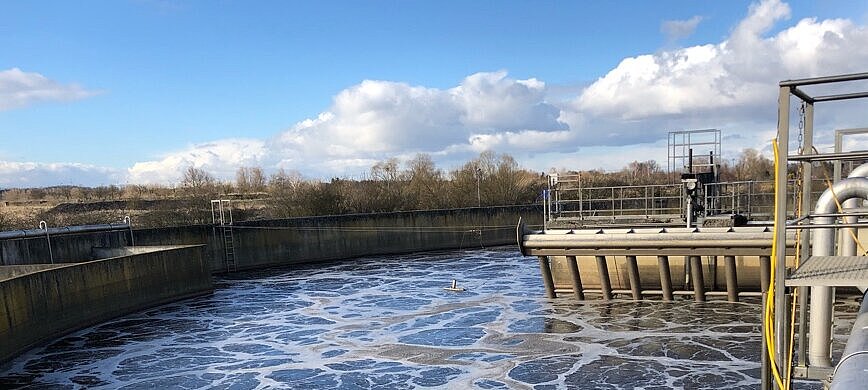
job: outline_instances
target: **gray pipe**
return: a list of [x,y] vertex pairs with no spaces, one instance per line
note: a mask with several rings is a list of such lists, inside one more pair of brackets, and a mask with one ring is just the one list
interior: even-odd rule
[[865,368],[868,367],[868,296],[864,296],[859,314],[854,323],[842,356],[842,360],[839,362],[833,377],[830,390],[852,390],[865,388]]
[[91,232],[110,231],[128,229],[132,226],[128,223],[113,223],[109,224],[87,225],[76,226],[54,227],[46,230],[42,229],[15,230],[11,231],[0,231],[0,240],[7,239],[14,239],[38,237],[43,237],[47,233],[51,235],[83,233]]
[[[830,355],[832,311],[834,296],[832,287],[811,287],[810,317],[809,328],[810,333],[809,356],[810,365],[820,367],[831,367]],[[855,177],[845,179],[833,185],[831,189],[824,191],[817,202],[814,210],[815,214],[829,214],[837,211],[836,196],[839,201],[845,201],[849,199],[868,199],[868,178]],[[834,256],[835,240],[835,231],[832,227],[814,230],[813,239],[812,256]],[[835,224],[835,217],[817,217],[813,222],[819,224]]]
[[[841,242],[840,252],[842,256],[853,256],[857,255],[856,247],[857,248],[856,242],[851,238],[850,234],[851,230],[853,233],[858,235],[858,232],[852,228],[847,228],[843,230],[843,238]],[[864,177],[868,176],[868,162],[852,170],[848,176],[848,178],[859,177]],[[857,199],[850,199],[842,202],[842,207],[844,210],[849,209],[858,208],[861,202]],[[847,217],[843,217],[843,223],[858,223],[858,217],[852,216]]]

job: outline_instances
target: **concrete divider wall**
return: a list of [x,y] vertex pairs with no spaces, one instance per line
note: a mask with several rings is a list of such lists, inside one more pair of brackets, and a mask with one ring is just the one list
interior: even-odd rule
[[[542,206],[526,205],[363,214],[295,218],[241,222],[233,225],[234,247],[237,268],[242,269],[374,255],[406,253],[429,250],[468,248],[496,245],[514,244],[516,240],[514,227],[521,216],[529,225],[542,224]],[[212,225],[192,225],[166,228],[135,229],[132,242],[127,231],[101,232],[55,235],[51,236],[51,247],[56,263],[92,260],[103,257],[94,252],[93,248],[115,248],[133,245],[192,245],[205,244],[204,255],[215,272],[225,270],[223,238],[221,229]],[[32,238],[0,240],[0,265],[39,264],[50,263],[45,237]]]
[[[233,228],[237,268],[254,268],[273,265],[340,259],[362,256],[409,253],[430,250],[453,249],[512,244],[516,243],[515,228],[520,216],[532,223],[541,223],[541,210],[535,206],[498,207],[386,213],[266,221],[239,224]],[[212,264],[217,270],[224,265],[222,261]],[[222,252],[216,254],[215,259],[222,260],[223,256]]]
[[48,241],[45,236],[0,240],[0,265],[48,264],[52,262],[52,255],[54,263],[69,263],[96,260],[92,253],[92,247],[117,247],[129,245],[129,231],[123,230],[121,231],[98,232],[59,234],[50,236],[51,250],[49,254]]
[[145,308],[188,297],[210,293],[213,289],[210,270],[203,256],[203,246],[178,246],[173,248],[159,248],[155,251],[82,263],[74,263],[48,269],[41,270],[0,281],[0,362],[7,360],[37,344],[77,329]]
[[[542,223],[542,207],[531,205],[397,212],[311,217],[239,222],[233,226],[235,256],[238,269],[248,269],[279,265],[349,258],[363,256],[407,253],[430,250],[470,248],[484,246],[515,244],[515,226],[520,216],[531,225]],[[206,244],[205,255],[214,271],[220,272],[225,270],[222,230],[211,225],[188,226],[134,230],[134,238],[136,245],[161,245]],[[473,230],[482,231],[481,236]]]

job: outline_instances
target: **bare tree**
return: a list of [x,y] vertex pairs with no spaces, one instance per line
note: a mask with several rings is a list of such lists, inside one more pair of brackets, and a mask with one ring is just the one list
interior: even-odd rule
[[236,185],[239,192],[261,192],[265,190],[266,184],[266,180],[262,168],[258,167],[240,167],[236,172]]
[[420,209],[431,209],[444,207],[445,203],[441,194],[443,190],[443,183],[442,172],[438,169],[429,155],[420,153],[407,163],[407,170],[405,174],[408,180],[406,198],[413,208]]
[[184,187],[190,190],[194,195],[204,195],[213,191],[217,180],[210,174],[202,168],[197,168],[193,166],[189,166],[183,173],[181,184]]

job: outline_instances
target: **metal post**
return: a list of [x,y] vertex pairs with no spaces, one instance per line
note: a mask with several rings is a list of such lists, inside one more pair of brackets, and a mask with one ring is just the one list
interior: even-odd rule
[[788,350],[787,328],[788,324],[787,313],[789,305],[786,299],[786,289],[785,285],[787,273],[786,266],[786,232],[785,225],[787,213],[787,173],[789,146],[790,87],[780,87],[779,93],[778,112],[777,157],[776,162],[777,168],[775,174],[775,202],[776,206],[774,212],[775,227],[774,232],[777,245],[774,255],[776,259],[776,269],[772,270],[776,288],[774,292],[774,333],[779,336],[775,338],[775,349],[778,353],[775,358],[777,367],[786,367],[787,363],[784,351]]
[[729,256],[724,256],[725,265],[726,281],[727,293],[728,301],[733,302],[738,302],[738,288],[736,264],[736,260],[735,256],[731,256],[727,255]]
[[661,289],[663,293],[663,301],[672,301],[673,297],[671,277],[669,261],[667,256],[658,256],[658,265],[661,284]]
[[628,272],[630,283],[632,295],[634,300],[642,300],[640,277],[636,256],[627,256],[626,259],[627,260]]
[[542,276],[546,292],[546,298],[556,298],[557,296],[555,290],[554,283],[550,266],[549,260],[547,256],[538,256]]
[[477,189],[478,207],[481,207],[481,196],[480,187],[481,173],[481,169],[477,167],[476,169]]
[[567,256],[567,262],[569,267],[572,280],[572,284],[575,297],[579,300],[584,300],[585,298],[583,290],[582,282],[576,256]]
[[[807,366],[807,350],[808,342],[807,338],[809,294],[810,289],[806,287],[799,287],[799,310],[798,314],[799,322],[797,364],[801,366]],[[812,205],[812,189],[813,185],[812,174],[813,163],[807,161],[801,163],[802,173],[802,187],[800,209],[796,218],[800,218],[810,213]],[[802,154],[813,154],[813,129],[814,103],[806,103],[805,110],[805,117],[803,131]],[[809,256],[811,229],[801,229],[799,233],[799,244],[800,248],[799,259],[801,265]],[[840,161],[835,167],[840,169]]]
[[50,260],[51,264],[54,264],[53,255],[48,227],[46,221],[40,221],[39,224],[39,228],[45,231],[46,238],[47,242],[47,246],[49,253]]
[[[772,380],[771,380],[769,359],[767,345],[765,341],[765,332],[762,332],[763,336],[763,340],[761,348],[761,390],[769,390],[772,386]],[[762,307],[765,308],[767,303],[766,303],[769,298],[764,286],[762,296]],[[765,329],[767,320],[765,315],[761,315],[761,328]]]
[[129,230],[130,246],[135,246],[133,231],[131,223],[131,219],[129,216],[125,216],[123,221],[128,225]]
[[604,300],[610,300],[613,298],[612,293],[612,289],[610,280],[609,275],[608,268],[605,256],[596,256],[596,260],[600,283],[602,295]]
[[798,301],[799,309],[799,325],[797,363],[798,366],[807,366],[807,339],[808,317],[807,309],[809,304],[808,297],[811,290],[807,287],[798,287],[799,303]]
[[748,186],[747,207],[747,215],[748,219],[751,215],[752,209],[752,202],[753,184],[753,180],[752,180],[748,182]]
[[687,211],[686,222],[687,228],[691,228],[692,227],[693,207],[693,203],[692,198],[689,194],[687,200]]
[[705,288],[704,281],[700,256],[688,256],[691,264],[691,274],[693,283],[694,291],[694,297],[696,302],[705,302]]

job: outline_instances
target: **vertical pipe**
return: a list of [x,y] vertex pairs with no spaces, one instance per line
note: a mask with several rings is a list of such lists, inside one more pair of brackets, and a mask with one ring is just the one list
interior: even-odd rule
[[627,256],[628,275],[630,282],[632,295],[634,300],[642,300],[640,277],[636,256]]
[[557,298],[556,294],[550,266],[548,256],[538,256],[542,276],[546,292],[546,298]]
[[579,300],[585,300],[581,278],[576,256],[567,256],[567,261],[569,268],[572,280],[572,285],[575,297]]
[[738,287],[736,267],[736,260],[735,256],[731,256],[727,255],[729,256],[724,256],[725,266],[726,284],[728,301],[733,302],[738,302]]
[[[797,364],[803,366],[807,365],[807,348],[808,308],[809,302],[808,298],[809,288],[805,287],[798,287],[799,301],[799,324]],[[802,186],[800,210],[796,218],[803,217],[811,211],[813,178],[812,170],[813,164],[809,162],[802,162]],[[803,154],[813,154],[813,127],[814,103],[807,103],[805,109],[805,118],[803,130]],[[808,258],[809,252],[811,229],[803,229],[798,231],[800,248],[799,259],[801,265]]]
[[596,260],[600,283],[603,299],[608,300],[612,300],[612,290],[606,258],[605,256],[596,256]]
[[[831,367],[830,355],[831,349],[831,330],[834,295],[834,289],[830,287],[811,286],[809,331],[810,337],[809,343],[808,356],[811,366]],[[868,179],[864,178],[853,177],[841,181],[825,191],[818,200],[814,209],[815,214],[834,213],[837,209],[837,201],[843,202],[852,198],[868,199]],[[815,229],[813,236],[812,256],[833,256],[835,249],[835,229],[831,228]],[[819,224],[835,224],[835,217],[816,217],[813,222]]]
[[688,173],[693,173],[693,150],[694,149],[690,148],[688,150]]
[[694,292],[694,297],[696,302],[705,302],[705,288],[701,262],[701,256],[689,256],[689,260],[691,264],[691,277],[693,282]]
[[659,272],[661,284],[661,289],[663,293],[663,297],[664,301],[672,301],[673,297],[671,277],[669,261],[668,256],[658,256],[658,262]]
[[786,266],[786,229],[785,224],[787,213],[787,176],[789,143],[790,87],[781,87],[779,91],[777,147],[775,182],[774,238],[778,244],[774,255],[776,259],[776,267],[772,272],[777,287],[774,292],[774,333],[779,336],[774,339],[776,354],[775,358],[777,367],[787,367],[786,356],[784,352],[788,350],[788,337],[786,337],[788,323],[787,316],[788,304],[786,300],[786,289],[785,285],[787,273]]
[[[761,390],[769,390],[772,386],[772,381],[770,373],[770,368],[767,344],[765,341],[765,332],[762,332],[763,336],[763,340],[761,348]],[[762,307],[765,308],[767,303],[766,303],[769,298],[767,293],[764,287],[762,295]],[[762,329],[765,329],[767,320],[766,315],[761,315],[761,323]]]
[[808,297],[810,289],[807,287],[798,287],[798,292],[799,300],[798,304],[799,308],[799,332],[798,336],[799,344],[798,342],[797,365],[800,366],[805,366],[808,364],[807,359],[807,335],[808,321],[807,310],[809,303]]
[[[843,256],[854,256],[858,255],[857,250],[857,245],[853,238],[854,235],[858,237],[858,231],[854,228],[845,228],[841,230],[842,237],[840,247],[840,254]],[[863,177],[868,177],[868,163],[864,163],[850,171],[848,178]],[[849,209],[858,208],[861,204],[863,200],[856,198],[843,201],[842,204],[843,211],[845,212]],[[858,217],[852,216],[842,217],[842,222],[845,223],[854,224],[858,222]]]

